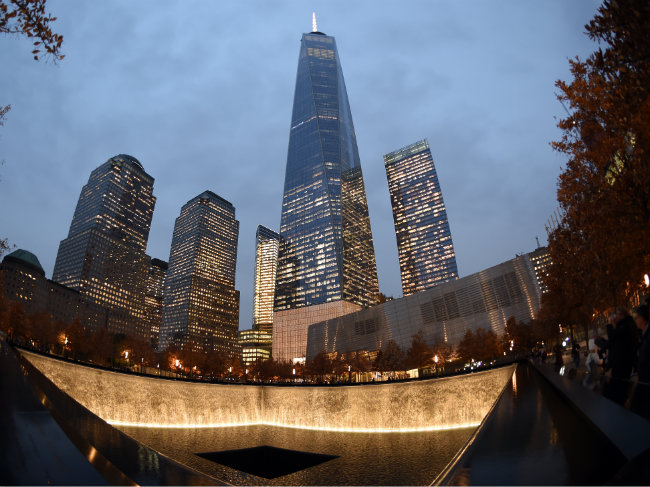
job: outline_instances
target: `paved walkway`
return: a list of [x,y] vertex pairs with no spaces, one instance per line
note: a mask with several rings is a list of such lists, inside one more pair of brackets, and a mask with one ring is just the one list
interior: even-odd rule
[[4,341],[0,340],[0,421],[0,485],[105,485],[107,482],[87,460],[61,429],[45,407],[38,402],[26,383],[13,351]]

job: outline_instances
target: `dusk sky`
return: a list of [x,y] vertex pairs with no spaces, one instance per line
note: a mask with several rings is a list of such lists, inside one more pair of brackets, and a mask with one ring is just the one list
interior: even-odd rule
[[601,2],[593,0],[427,1],[113,1],[49,0],[47,9],[58,18],[52,30],[64,36],[62,50],[66,57],[58,64],[31,60],[31,41],[20,37],[0,36],[0,105],[12,104],[0,136],[0,239],[35,253],[50,278],[60,241],[66,238],[79,195],[92,170],[116,154],[134,155],[155,180],[154,193],[157,199],[148,245],[149,255],[168,261],[174,223],[183,204],[208,188],[234,204],[240,225],[236,286],[241,292],[240,329],[251,328],[255,231],[259,223],[278,231],[294,89],[301,34],[311,30],[312,11],[316,12],[319,30],[336,38],[349,98],[366,186],[381,292],[401,297],[398,256],[383,155],[426,137],[430,144],[448,215],[461,278],[535,249],[535,236],[546,245],[545,224],[556,206],[556,179],[565,160],[548,145],[561,136],[555,120],[566,115],[555,97],[555,79],[570,79],[568,57],[587,57],[596,47],[583,33]]

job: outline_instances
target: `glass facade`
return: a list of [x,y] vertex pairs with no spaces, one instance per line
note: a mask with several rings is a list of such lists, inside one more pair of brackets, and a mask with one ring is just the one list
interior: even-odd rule
[[82,189],[67,238],[60,243],[52,279],[78,291],[95,302],[113,310],[107,322],[110,331],[149,338],[150,330],[144,315],[144,300],[149,262],[145,252],[156,199],[153,195],[153,178],[145,172],[139,161],[129,155],[119,155],[110,159],[92,172],[88,182]]
[[280,233],[282,237],[280,245],[275,304],[276,311],[293,309],[336,301],[344,300],[366,307],[378,303],[378,285],[373,243],[363,180],[356,140],[345,84],[334,38],[318,32],[302,35],[295,89],[285,180]]
[[250,330],[243,330],[239,332],[239,344],[241,348],[241,359],[247,367],[257,360],[265,361],[271,358],[271,349],[272,337],[270,333],[265,331],[252,329]]
[[164,306],[158,347],[165,350],[172,341],[180,346],[191,340],[199,348],[220,350],[232,355],[238,350],[239,292],[235,290],[235,277],[239,223],[235,218],[235,209],[232,204],[210,191],[205,191],[184,205],[175,223],[164,294]]
[[395,227],[402,283],[403,296],[406,296],[458,278],[458,274],[453,244],[445,207],[433,160],[427,140],[425,139],[384,156]]
[[539,287],[540,287],[542,293],[548,292],[548,289],[544,280],[547,274],[551,261],[547,247],[540,247],[530,254]]
[[255,265],[253,311],[253,330],[263,331],[269,335],[269,340],[272,332],[276,277],[277,273],[278,256],[280,241],[280,236],[275,232],[259,224],[256,234],[256,246]]
[[145,314],[150,326],[151,333],[150,337],[152,344],[156,345],[158,341],[160,327],[162,320],[162,314],[164,302],[164,286],[165,278],[168,267],[168,263],[156,258],[151,258],[150,261],[145,298]]

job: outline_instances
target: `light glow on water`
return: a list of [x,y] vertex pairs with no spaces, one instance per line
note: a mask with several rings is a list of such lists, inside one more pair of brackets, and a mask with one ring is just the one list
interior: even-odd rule
[[421,432],[442,431],[460,429],[474,428],[478,427],[480,423],[475,423],[459,424],[439,426],[431,426],[407,428],[354,428],[332,427],[323,427],[283,424],[279,423],[267,422],[236,423],[230,424],[194,424],[188,423],[180,424],[158,423],[134,423],[112,420],[107,420],[107,423],[113,426],[152,428],[185,429],[210,428],[220,428],[250,426],[268,426],[306,430],[351,433],[406,433]]

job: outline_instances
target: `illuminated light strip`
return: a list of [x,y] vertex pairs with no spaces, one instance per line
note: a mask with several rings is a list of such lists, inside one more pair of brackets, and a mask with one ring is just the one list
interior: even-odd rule
[[217,428],[231,427],[254,426],[270,426],[297,429],[305,430],[338,432],[353,433],[402,433],[421,432],[442,431],[458,429],[477,428],[481,422],[448,425],[444,426],[431,426],[408,428],[357,428],[304,426],[262,421],[262,422],[237,423],[215,424],[174,424],[152,423],[143,423],[127,422],[115,420],[107,420],[107,423],[113,426],[121,426],[151,428],[182,429]]

